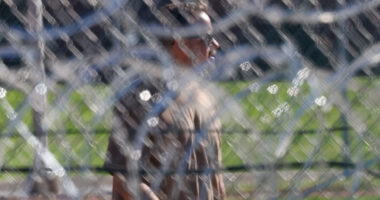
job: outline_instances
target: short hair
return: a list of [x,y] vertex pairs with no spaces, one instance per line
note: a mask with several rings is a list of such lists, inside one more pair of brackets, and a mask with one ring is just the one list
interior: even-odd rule
[[[144,5],[150,7],[144,12],[139,11],[142,22],[148,25],[160,24],[160,26],[173,27],[182,27],[191,25],[194,21],[195,12],[199,12],[202,11],[207,12],[208,4],[201,0],[185,0],[181,1],[175,0],[163,0],[157,1],[149,5]],[[174,37],[159,37],[158,39],[161,44],[165,46],[169,46],[173,43]]]
[[154,24],[158,24],[163,25],[169,27],[178,27],[191,25],[191,19],[194,15],[194,12],[203,11],[207,11],[208,4],[203,0],[184,0],[180,1],[176,0],[154,0],[150,5],[144,4],[138,12],[139,14],[139,18],[142,23],[150,25]]

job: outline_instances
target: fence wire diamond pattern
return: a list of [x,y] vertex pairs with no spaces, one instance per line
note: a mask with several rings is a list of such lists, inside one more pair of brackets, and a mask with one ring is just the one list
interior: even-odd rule
[[[121,97],[130,90],[144,102],[164,102],[171,91],[182,92],[195,81],[215,99],[217,107],[215,118],[222,119],[221,143],[222,163],[220,167],[196,170],[168,169],[165,164],[159,171],[173,175],[214,173],[223,175],[227,199],[300,199],[369,198],[379,196],[380,172],[378,168],[380,155],[379,114],[380,82],[378,78],[380,57],[380,0],[374,0],[268,0],[264,1],[246,0],[208,0],[207,12],[212,20],[212,35],[220,44],[213,63],[208,61],[197,65],[193,70],[184,70],[174,66],[174,61],[158,42],[159,38],[173,36],[179,39],[206,33],[207,29],[194,25],[170,29],[145,23],[146,11],[155,12],[158,19],[175,20],[156,9],[157,0],[0,0],[0,168],[0,197],[7,199],[111,199],[112,185],[111,169],[103,166],[111,131],[115,126],[114,108]],[[134,85],[138,74],[164,82],[166,93],[154,93],[150,90],[137,90]],[[148,129],[159,125],[157,106],[145,106],[147,123],[138,124],[139,133],[145,136]],[[122,143],[123,149],[135,161],[144,156],[136,143]],[[139,168],[131,173],[135,177],[150,175],[148,170]],[[167,147],[165,156],[175,155],[174,148]],[[138,193],[133,193],[134,199],[143,199]],[[188,97],[187,102],[191,105],[192,99]],[[200,133],[196,140],[203,140]],[[179,145],[173,140],[172,146]]]

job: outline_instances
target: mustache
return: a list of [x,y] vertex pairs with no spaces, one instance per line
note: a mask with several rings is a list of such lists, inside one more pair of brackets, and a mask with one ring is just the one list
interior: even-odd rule
[[214,56],[218,53],[217,52],[216,50],[210,50],[209,53],[209,57]]

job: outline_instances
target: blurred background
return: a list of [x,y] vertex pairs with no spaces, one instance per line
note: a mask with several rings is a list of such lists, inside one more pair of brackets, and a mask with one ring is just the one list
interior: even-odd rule
[[[217,171],[223,174],[227,192],[227,199],[374,199],[379,196],[380,176],[380,104],[380,82],[378,78],[380,57],[380,0],[209,0],[208,12],[213,21],[213,35],[221,45],[213,66],[205,65],[197,66],[197,72],[217,101],[219,117],[223,123],[222,144],[223,167]],[[162,55],[158,46],[153,43],[157,37],[170,33],[147,22],[150,8],[157,6],[154,0],[0,0],[0,198],[37,198],[110,199],[112,180],[103,164],[112,122],[112,109],[121,88],[127,88],[135,71],[146,73],[152,76],[165,76],[173,70],[170,58]],[[179,37],[197,33],[195,27],[175,32]]]

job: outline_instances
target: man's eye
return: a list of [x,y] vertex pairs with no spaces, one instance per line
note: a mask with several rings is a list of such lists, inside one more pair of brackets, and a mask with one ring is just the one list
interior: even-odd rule
[[212,44],[211,45],[213,37],[213,36],[209,34],[206,35],[206,37],[205,35],[203,39],[204,41],[207,46],[211,46]]

